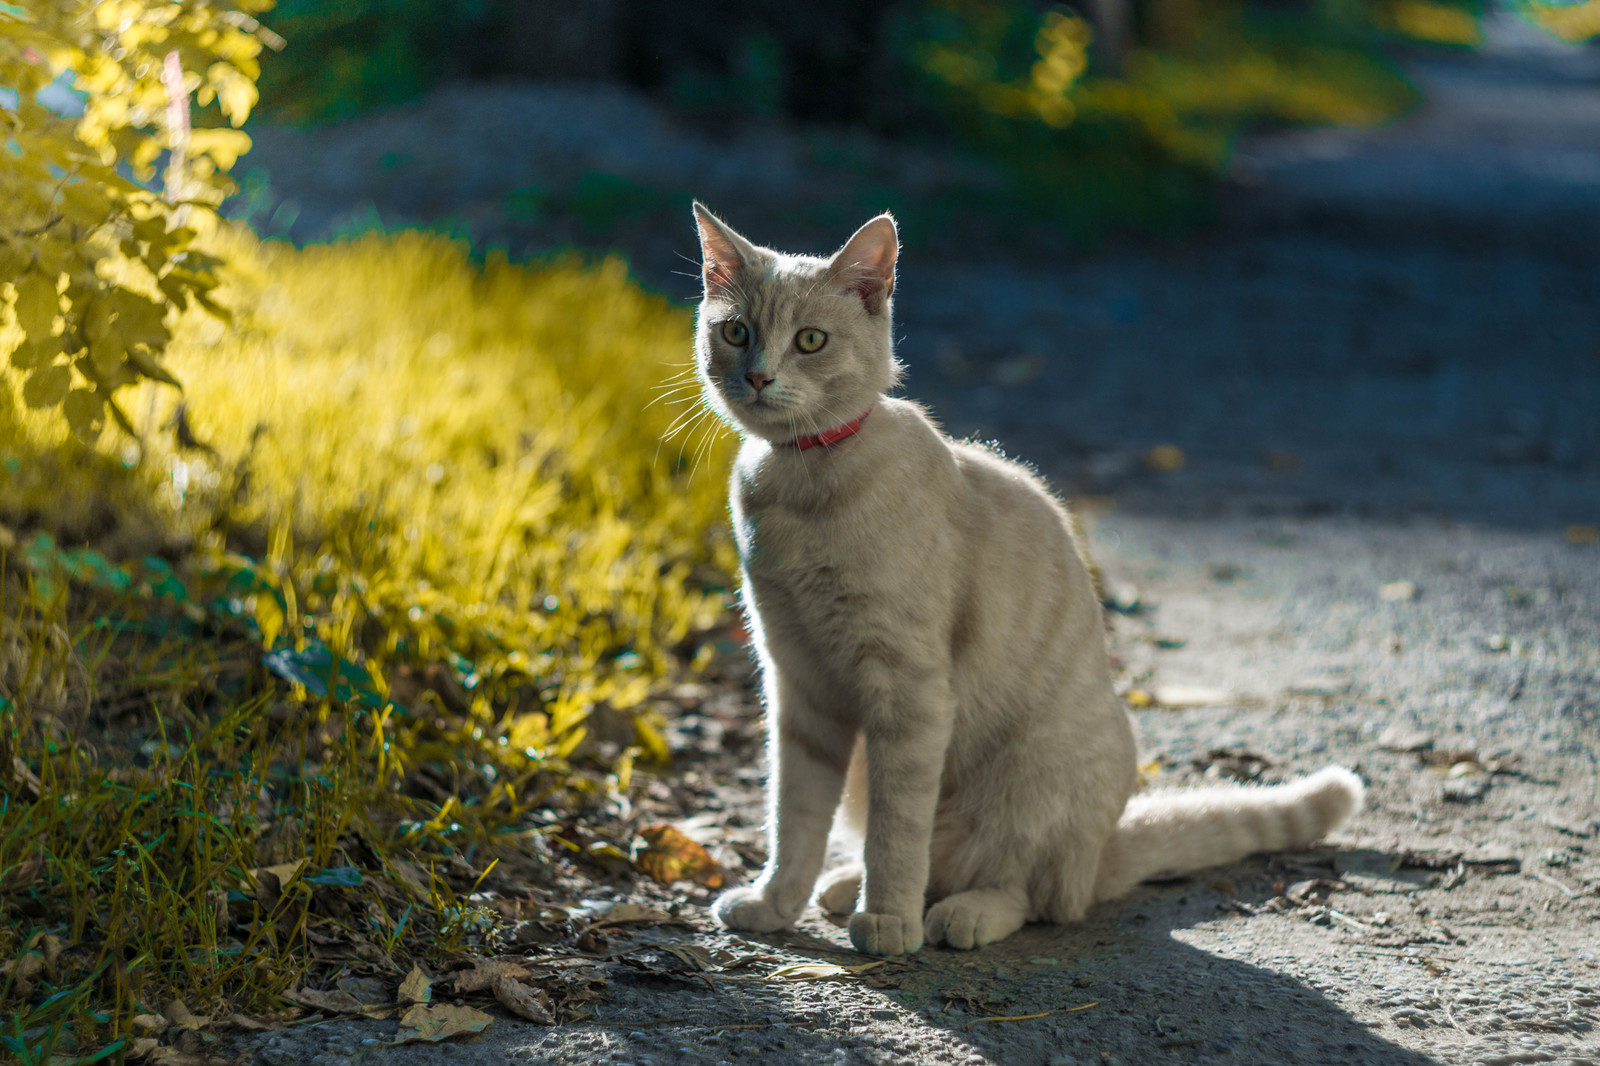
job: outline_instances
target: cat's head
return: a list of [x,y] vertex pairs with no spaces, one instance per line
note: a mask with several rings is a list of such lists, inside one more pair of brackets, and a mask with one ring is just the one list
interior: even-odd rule
[[839,252],[828,258],[787,255],[750,243],[696,202],[694,210],[702,251],[704,294],[699,310],[696,344],[697,365],[710,405],[743,432],[779,443],[838,427],[864,414],[898,378],[899,367],[892,354],[891,307],[899,235],[892,218],[885,213],[864,224]]

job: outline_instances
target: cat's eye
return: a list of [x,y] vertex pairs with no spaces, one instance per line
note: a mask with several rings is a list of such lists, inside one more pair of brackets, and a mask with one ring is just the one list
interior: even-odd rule
[[728,343],[737,347],[744,347],[749,341],[749,330],[746,324],[739,320],[733,319],[723,322],[721,329],[722,338]]
[[798,332],[795,339],[796,347],[803,353],[814,353],[823,347],[827,340],[827,334],[823,331],[813,328],[805,328]]

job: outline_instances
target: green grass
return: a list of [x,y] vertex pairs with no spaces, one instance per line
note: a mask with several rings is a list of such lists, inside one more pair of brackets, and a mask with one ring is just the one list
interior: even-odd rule
[[[233,328],[199,314],[180,321],[168,361],[185,393],[154,386],[123,401],[141,438],[109,434],[89,448],[11,398],[12,380],[0,377],[0,986],[3,1052],[23,1062],[89,1056],[134,1038],[129,1021],[179,997],[195,1013],[274,1012],[286,988],[337,968],[340,958],[442,959],[492,942],[500,922],[472,892],[541,881],[553,847],[582,849],[548,811],[554,793],[599,797],[626,784],[633,761],[667,757],[651,695],[693,665],[705,631],[722,615],[733,556],[724,531],[724,444],[710,428],[697,440],[662,443],[674,419],[671,382],[691,351],[689,315],[632,284],[621,262],[474,265],[458,243],[414,233],[297,249],[224,233],[214,242],[233,266]],[[608,746],[585,737],[594,709],[631,726],[634,743]]]

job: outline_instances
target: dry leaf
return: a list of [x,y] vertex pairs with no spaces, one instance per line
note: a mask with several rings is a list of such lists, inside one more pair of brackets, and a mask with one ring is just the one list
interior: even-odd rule
[[144,1059],[159,1048],[159,1041],[151,1037],[136,1038],[128,1052],[129,1059],[134,1060]]
[[415,964],[410,972],[400,985],[397,994],[397,1000],[402,1004],[428,1004],[432,997],[432,980]]
[[137,1014],[130,1019],[131,1028],[148,1033],[165,1031],[170,1023],[166,1017],[153,1014]]
[[1586,544],[1600,544],[1600,528],[1593,525],[1569,525],[1564,532],[1568,543],[1575,545]]
[[792,982],[829,979],[860,974],[884,965],[884,960],[869,963],[847,966],[823,963],[799,964],[782,967],[766,976],[765,980]]
[[296,861],[258,868],[252,871],[253,884],[259,886],[260,878],[263,873],[270,874],[276,878],[280,888],[287,885],[304,867],[307,863],[308,859],[302,858]]
[[528,977],[530,972],[527,967],[513,961],[496,959],[473,959],[473,970],[459,972],[453,975],[453,986],[456,993],[461,994],[481,991],[492,986],[497,979],[504,978],[512,979]]
[[211,1060],[204,1055],[187,1052],[171,1047],[159,1047],[148,1053],[147,1061],[158,1066],[211,1066]]
[[190,1030],[200,1030],[211,1023],[211,1016],[195,1016],[181,1000],[174,999],[166,1004],[163,1010],[165,1017],[174,1025],[180,1028]]
[[660,908],[626,902],[618,902],[599,915],[584,928],[589,929],[628,924],[688,924],[683,920]]
[[465,1034],[475,1034],[484,1031],[492,1022],[491,1016],[474,1008],[455,1005],[428,1005],[418,1003],[407,1009],[400,1019],[400,1028],[392,1045],[414,1042],[437,1042]]
[[362,1012],[363,1004],[348,992],[341,990],[324,991],[313,989],[297,989],[284,992],[284,997],[295,1003],[318,1011],[341,1014],[358,1014]]
[[670,884],[678,880],[691,879],[708,888],[721,888],[725,881],[725,875],[721,867],[702,846],[672,825],[664,823],[643,828],[639,833],[645,842],[635,858],[635,867],[660,884]]
[[556,1025],[556,1019],[549,1006],[548,998],[543,992],[532,989],[509,976],[499,976],[492,979],[491,988],[498,1002],[508,1010],[522,1018],[544,1025]]
[[240,1013],[233,1013],[228,1020],[229,1024],[238,1029],[252,1032],[273,1030],[280,1027],[270,1022],[265,1022]]

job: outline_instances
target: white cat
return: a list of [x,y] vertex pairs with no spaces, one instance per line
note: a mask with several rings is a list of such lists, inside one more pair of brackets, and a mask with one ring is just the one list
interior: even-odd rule
[[1136,795],[1136,745],[1127,714],[1112,689],[1100,607],[1065,510],[1036,476],[985,447],[948,440],[916,404],[885,395],[900,376],[890,333],[898,233],[888,214],[870,220],[831,258],[786,255],[753,245],[696,203],[705,288],[696,338],[697,364],[708,403],[743,435],[729,490],[749,627],[762,669],[768,722],[770,859],[757,882],[725,892],[714,904],[715,917],[734,930],[773,931],[794,923],[818,886],[835,812],[863,844],[861,859],[824,877],[819,902],[834,913],[847,913],[854,946],[873,954],[909,953],[928,941],[968,949],[1009,936],[1027,920],[1074,921],[1094,902],[1120,896],[1146,877],[1229,862],[1255,851],[1307,845],[1345,820],[1362,803],[1362,782],[1348,770],[1333,766],[1292,784]]

